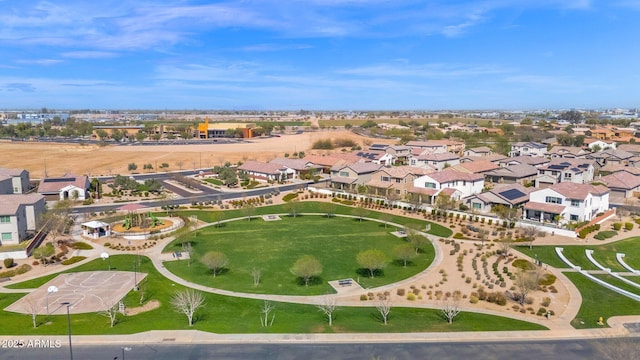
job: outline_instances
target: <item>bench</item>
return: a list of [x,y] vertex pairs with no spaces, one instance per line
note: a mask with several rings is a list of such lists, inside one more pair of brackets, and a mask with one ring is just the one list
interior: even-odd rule
[[341,279],[343,280],[338,280],[339,287],[340,286],[351,286],[352,284],[352,279]]

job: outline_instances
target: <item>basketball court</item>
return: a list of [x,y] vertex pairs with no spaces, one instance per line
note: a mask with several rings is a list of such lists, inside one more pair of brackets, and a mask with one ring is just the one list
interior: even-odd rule
[[92,272],[67,273],[61,274],[4,309],[8,311],[29,314],[35,312],[40,315],[51,314],[57,315],[66,314],[67,308],[66,303],[70,303],[69,312],[73,314],[99,312],[118,304],[122,298],[146,277],[146,273],[122,271],[96,271]]

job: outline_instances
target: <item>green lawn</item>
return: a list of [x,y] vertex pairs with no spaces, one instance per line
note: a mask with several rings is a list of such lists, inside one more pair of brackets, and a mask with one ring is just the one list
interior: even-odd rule
[[223,181],[219,180],[220,179],[210,178],[205,178],[204,181],[211,184],[221,186],[223,185]]
[[600,327],[597,324],[599,317],[603,317],[605,321],[610,317],[624,315],[640,315],[640,304],[634,300],[618,294],[590,280],[583,275],[578,273],[564,273],[578,288],[584,300],[576,317],[571,323],[575,328],[591,328]]
[[[191,241],[193,245],[193,261],[174,261],[165,263],[166,268],[181,277],[193,282],[208,286],[242,292],[302,295],[314,295],[334,292],[326,281],[347,278],[357,279],[364,288],[375,287],[405,279],[425,269],[434,259],[435,250],[431,244],[425,247],[422,253],[407,266],[393,262],[393,248],[407,242],[390,234],[394,229],[378,222],[341,217],[330,217],[307,215],[294,217],[283,216],[281,221],[265,221],[261,219],[239,220],[225,223],[220,227],[211,226],[201,229],[196,236],[185,234],[168,245],[164,251],[181,250],[183,241]],[[310,286],[301,285],[298,278],[289,271],[295,261],[303,255],[314,255],[324,267],[321,276]],[[379,275],[373,278],[361,270],[355,259],[359,252],[368,249],[379,249],[388,255],[389,264]],[[228,270],[214,278],[209,270],[198,261],[207,251],[221,251],[229,258]],[[254,268],[262,271],[261,284],[255,288],[251,273]]]
[[[374,307],[341,307],[334,313],[334,327],[328,327],[326,320],[314,306],[274,302],[276,318],[272,327],[261,327],[259,319],[262,301],[206,294],[206,306],[198,312],[195,324],[192,328],[187,327],[186,317],[173,311],[168,303],[170,298],[180,287],[158,274],[148,259],[143,257],[139,269],[148,274],[143,284],[147,299],[159,300],[160,308],[133,316],[121,317],[115,327],[111,328],[107,317],[96,314],[71,315],[73,334],[127,334],[153,330],[180,330],[191,329],[219,333],[346,333],[361,332],[378,333],[382,332],[465,331],[544,330],[542,326],[501,317],[462,312],[450,326],[441,318],[439,310],[404,308],[392,308],[388,325],[383,325]],[[4,323],[12,325],[0,327],[0,335],[62,335],[67,333],[66,316],[38,316],[38,329],[32,328],[30,315],[2,311],[1,315]],[[132,270],[136,255],[113,255],[111,259],[112,267],[119,270]],[[104,270],[104,263],[100,258],[66,272]],[[23,294],[0,294],[0,310],[20,298]],[[139,292],[129,292],[124,301],[129,308],[139,305]],[[21,285],[28,288],[45,283],[47,279],[38,279]]]
[[640,295],[640,288],[636,287],[625,282],[619,279],[607,274],[592,274],[593,276],[621,289],[625,290],[636,295]]
[[[248,215],[246,210],[237,209],[235,210],[220,210],[210,211],[188,210],[178,211],[177,214],[186,216],[197,215],[198,219],[205,222],[213,223],[219,220],[232,219]],[[298,213],[325,213],[330,206],[332,214],[353,215],[355,207],[350,206],[346,206],[334,203],[325,203],[313,201],[302,201],[296,204],[299,206]],[[452,234],[452,230],[444,226],[424,220],[417,219],[401,216],[392,215],[388,221],[406,226],[418,226],[423,229],[427,224],[432,225],[428,233],[440,237],[450,237]],[[269,214],[285,214],[289,213],[288,204],[282,205],[260,206],[253,209],[253,216],[259,216]],[[387,214],[378,211],[366,210],[363,214],[364,217],[375,219],[383,219]],[[159,215],[164,213],[157,213]]]

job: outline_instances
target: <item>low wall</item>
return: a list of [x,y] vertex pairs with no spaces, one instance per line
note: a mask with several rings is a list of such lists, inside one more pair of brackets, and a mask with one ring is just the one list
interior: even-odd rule
[[1,252],[0,253],[0,260],[9,259],[7,258],[20,259],[26,259],[28,258],[26,250],[17,250],[19,251]]
[[169,227],[161,230],[157,232],[151,233],[151,231],[139,232],[117,232],[113,231],[112,235],[116,237],[120,237],[127,240],[146,240],[152,237],[171,232],[183,226],[184,226],[184,222],[181,218],[177,217],[173,217],[169,219],[174,223]]

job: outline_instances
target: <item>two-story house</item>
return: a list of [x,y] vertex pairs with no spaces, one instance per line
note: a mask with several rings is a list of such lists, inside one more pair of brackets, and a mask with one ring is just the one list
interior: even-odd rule
[[496,205],[501,205],[510,208],[518,208],[525,204],[529,201],[529,194],[536,189],[529,187],[525,187],[520,184],[498,184],[489,190],[478,194],[474,194],[464,198],[463,203],[473,210],[487,213],[491,212],[492,207]]
[[[418,189],[425,189],[433,191],[433,197],[438,196],[443,190],[454,199],[459,200],[467,196],[481,192],[484,186],[484,176],[480,174],[468,173],[458,171],[449,168],[444,170],[424,175],[419,177],[414,180],[414,187]],[[450,190],[456,190],[452,193]]]
[[422,150],[429,150],[432,152],[449,152],[454,153],[461,156],[465,148],[465,143],[457,141],[445,140],[428,140],[426,141],[410,141],[405,145],[414,148],[418,148]]
[[538,168],[527,164],[518,164],[499,168],[484,173],[485,178],[485,182],[499,184],[509,184],[516,183],[524,185],[534,182],[535,179],[538,173]]
[[392,156],[394,164],[401,165],[405,165],[409,163],[409,159],[412,154],[412,148],[408,146],[404,145],[390,145],[385,148],[384,151]]
[[460,162],[460,157],[455,154],[447,152],[441,153],[434,153],[426,152],[416,156],[410,156],[410,165],[414,167],[429,168],[429,167],[433,168],[437,170],[441,170],[447,167],[459,164]]
[[416,167],[406,166],[394,166],[392,167],[383,167],[373,174],[370,181],[366,183],[369,194],[382,197],[389,199],[404,199],[413,187],[414,180],[418,177],[435,171]]
[[565,182],[553,185],[549,187],[531,192],[529,196],[529,201],[524,207],[523,217],[527,219],[543,222],[554,222],[558,221],[573,222],[589,221],[594,218],[597,214],[605,212],[609,209],[609,189],[603,185],[580,184]]
[[547,147],[545,144],[533,142],[518,142],[513,144],[509,153],[509,157],[520,156],[545,157],[547,153]]
[[24,194],[30,190],[30,183],[29,172],[24,169],[18,169],[0,168],[0,194]]
[[352,192],[356,190],[358,185],[365,185],[371,180],[374,173],[384,167],[383,165],[369,162],[359,162],[351,164],[341,164],[334,166],[331,170],[331,187],[335,189],[343,190]]
[[8,195],[0,195],[0,246],[5,245],[17,244],[26,239],[29,232],[35,232],[40,217],[45,211],[45,200],[44,196],[37,194],[10,194]]
[[589,183],[593,180],[595,169],[593,160],[583,159],[573,159],[557,158],[551,160],[549,164],[545,166],[538,167],[538,174],[535,180],[535,187],[540,188],[563,182],[567,182],[579,184]]

